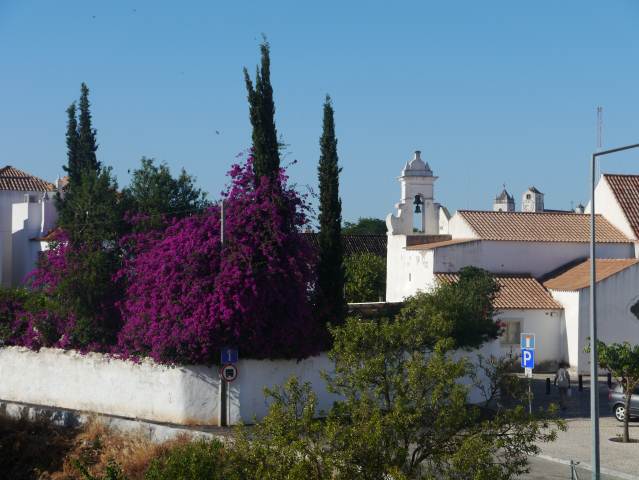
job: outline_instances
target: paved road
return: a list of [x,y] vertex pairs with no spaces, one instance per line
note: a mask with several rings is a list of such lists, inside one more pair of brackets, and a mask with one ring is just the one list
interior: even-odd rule
[[[568,408],[561,416],[566,419],[568,428],[567,432],[560,432],[556,441],[550,444],[541,444],[542,455],[565,461],[572,459],[587,464],[591,463],[591,444],[589,379],[584,377],[584,390],[580,393],[576,387],[572,389],[572,395],[568,402]],[[608,389],[605,380],[602,376],[599,383],[600,398],[600,453],[601,467],[620,473],[620,477],[607,476],[603,478],[628,478],[632,476],[639,479],[639,444],[625,444],[609,441],[622,434],[622,424],[614,419],[607,401]],[[531,476],[523,477],[527,479],[546,478],[570,478],[570,466],[564,465],[536,458],[531,460]],[[545,383],[546,375],[536,375],[532,383],[534,395],[533,408],[545,407],[552,402],[558,402],[558,391],[551,387],[551,395],[545,395]],[[639,439],[639,421],[633,420],[630,425],[630,437]],[[591,473],[587,470],[580,478],[591,479]]]
[[[532,457],[529,462],[530,464],[531,472],[521,477],[522,480],[564,480],[571,478],[571,471],[570,466],[536,457]],[[592,475],[591,471],[577,467],[577,473],[579,480],[590,480]],[[609,475],[601,475],[602,480],[623,480],[622,478]]]

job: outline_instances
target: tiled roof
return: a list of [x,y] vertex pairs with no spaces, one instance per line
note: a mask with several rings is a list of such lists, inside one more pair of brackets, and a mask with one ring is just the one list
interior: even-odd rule
[[55,190],[55,186],[51,183],[8,165],[0,169],[0,190],[9,191],[34,191],[38,192],[53,191]]
[[[511,241],[554,242],[572,242],[587,243],[590,239],[590,216],[584,214],[562,213],[478,211],[462,210],[458,213],[464,218],[480,239],[487,240]],[[597,242],[606,243],[628,243],[633,242],[600,215],[596,215],[596,224]]]
[[[575,266],[568,265],[567,268],[560,269],[554,274],[551,273],[549,278],[543,281],[544,287],[554,290],[561,290],[572,291],[581,289],[589,286],[590,282],[590,260],[585,260]],[[639,263],[639,259],[597,259],[595,264],[596,276],[596,281],[599,282],[635,264]]]
[[[500,288],[496,296],[494,303],[494,308],[498,310],[538,309],[542,309],[546,310],[563,308],[537,280],[530,275],[520,274],[493,274]],[[460,275],[456,273],[436,273],[435,276],[439,282],[456,282]]]
[[436,242],[421,244],[417,244],[405,247],[408,250],[428,250],[459,244],[469,243],[474,242],[478,242],[480,239],[450,239]]
[[611,189],[635,234],[639,238],[639,175],[604,174],[604,176],[611,188]]
[[[371,253],[385,258],[387,246],[387,234],[370,234],[368,235],[342,235],[344,254],[347,256],[359,253]],[[308,239],[313,248],[319,249],[318,233],[312,232],[304,232],[304,237]]]

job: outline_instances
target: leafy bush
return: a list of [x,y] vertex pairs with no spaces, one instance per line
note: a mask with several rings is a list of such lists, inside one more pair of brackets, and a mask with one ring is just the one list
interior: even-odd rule
[[172,449],[163,456],[152,461],[145,475],[145,480],[225,480],[229,478],[224,474],[225,466],[224,448],[221,442],[214,440],[200,440],[178,446]]
[[[497,394],[520,399],[523,391],[521,379],[505,374],[505,362],[492,358],[475,363],[464,357],[457,359],[454,354],[458,345],[478,345],[494,337],[496,327],[484,315],[491,314],[489,304],[496,290],[494,280],[485,272],[472,269],[463,272],[459,281],[412,298],[404,311],[394,319],[371,319],[349,318],[344,325],[331,328],[333,347],[329,355],[335,364],[335,370],[327,379],[329,389],[341,398],[323,418],[317,418],[316,397],[309,386],[292,379],[279,389],[267,392],[271,403],[268,415],[251,430],[242,429],[232,449],[233,469],[246,479],[355,480],[394,478],[399,480],[437,478],[510,480],[526,472],[528,456],[539,452],[538,444],[554,440],[557,429],[565,429],[564,422],[554,420],[553,410],[530,413],[520,405],[510,409],[501,406],[489,411]],[[481,378],[484,405],[469,405],[470,386]],[[462,328],[470,328],[478,339],[472,343],[463,334],[457,338]],[[462,300],[467,297],[473,300],[474,308]],[[453,300],[449,307],[445,308],[445,300]]]
[[346,301],[350,303],[357,302],[376,302],[385,296],[386,277],[386,263],[385,259],[374,254],[370,253],[361,253],[348,256],[344,259],[346,283],[345,284]]

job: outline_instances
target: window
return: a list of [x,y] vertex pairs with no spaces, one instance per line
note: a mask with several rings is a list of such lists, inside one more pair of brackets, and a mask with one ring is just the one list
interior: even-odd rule
[[526,194],[526,199],[529,199],[527,200],[531,199],[531,194],[527,193],[529,194]]
[[631,313],[638,319],[639,319],[639,300],[633,304],[630,308]]
[[504,327],[500,343],[503,345],[519,345],[520,341],[521,327],[521,320],[501,320]]

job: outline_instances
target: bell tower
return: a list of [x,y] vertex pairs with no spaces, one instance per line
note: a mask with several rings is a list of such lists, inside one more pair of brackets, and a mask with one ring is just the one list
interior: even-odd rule
[[409,235],[416,233],[434,235],[439,233],[439,205],[434,202],[434,182],[439,178],[434,176],[430,166],[421,159],[421,153],[418,149],[411,160],[406,163],[399,178],[400,186],[400,202],[396,204],[397,215],[389,214],[386,221],[389,234],[400,235]]

